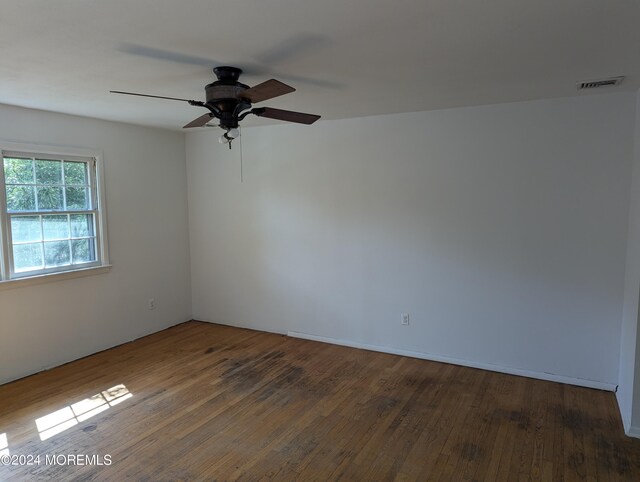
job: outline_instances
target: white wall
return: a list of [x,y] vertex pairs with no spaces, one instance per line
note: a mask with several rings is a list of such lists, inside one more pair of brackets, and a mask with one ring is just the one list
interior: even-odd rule
[[[620,409],[625,430],[629,433],[632,429],[632,423],[640,429],[640,393],[634,397],[634,382],[635,374],[640,372],[636,368],[636,356],[637,346],[640,285],[640,91],[636,99],[636,111],[633,164],[632,173],[627,247],[623,315],[621,330],[620,365],[619,372],[619,388],[616,394]],[[636,429],[636,435],[640,435],[640,430]],[[635,397],[637,408],[633,403]]]
[[[101,150],[103,154],[107,205],[109,245],[113,269],[107,274],[0,291],[0,383],[30,374],[154,332],[191,318],[185,155],[183,134],[179,133],[0,105],[0,139],[7,141],[78,147]],[[149,311],[146,302],[151,296],[157,300],[157,309]]]
[[[218,132],[210,130],[188,134],[186,145],[188,173],[193,318],[280,332],[295,331],[353,342],[457,358],[484,365],[488,364],[616,386],[618,377],[635,102],[634,94],[623,93],[322,122],[311,127],[283,125],[244,129],[243,141],[244,183],[240,183],[240,144],[230,151],[217,143]],[[400,326],[400,312],[411,314],[411,326]]]

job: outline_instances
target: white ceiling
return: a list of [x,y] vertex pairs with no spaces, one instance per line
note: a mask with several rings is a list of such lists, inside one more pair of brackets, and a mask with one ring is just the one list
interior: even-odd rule
[[[250,86],[274,76],[294,86],[297,92],[264,103],[270,106],[319,114],[328,119],[577,95],[575,81],[617,75],[628,76],[618,90],[636,90],[640,85],[640,2],[636,0],[419,0],[173,0],[0,0],[0,103],[175,129],[206,112],[183,103],[108,94],[109,89],[204,100],[203,86],[214,79],[209,68],[223,64],[239,66],[253,72],[240,78]],[[256,119],[253,124],[270,123],[265,119]]]

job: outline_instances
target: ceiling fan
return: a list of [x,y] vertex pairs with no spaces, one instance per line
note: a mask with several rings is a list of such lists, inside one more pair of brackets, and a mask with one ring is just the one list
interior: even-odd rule
[[213,119],[219,119],[219,125],[225,132],[220,139],[220,143],[227,143],[231,149],[231,142],[239,136],[238,125],[247,115],[252,114],[262,117],[309,125],[318,120],[322,116],[267,107],[252,107],[253,104],[296,91],[294,88],[275,79],[268,80],[252,87],[245,85],[238,80],[242,72],[240,68],[228,66],[220,66],[212,69],[218,80],[205,86],[206,102],[186,99],[119,91],[109,91],[112,93],[147,97],[187,102],[191,105],[205,108],[210,111],[187,124],[183,128],[203,127]]

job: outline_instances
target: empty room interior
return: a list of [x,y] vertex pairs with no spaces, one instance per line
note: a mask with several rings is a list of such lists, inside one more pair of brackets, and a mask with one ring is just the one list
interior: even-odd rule
[[640,481],[640,3],[634,0],[494,0],[308,1],[31,0],[0,5],[0,481],[382,480],[449,481]]

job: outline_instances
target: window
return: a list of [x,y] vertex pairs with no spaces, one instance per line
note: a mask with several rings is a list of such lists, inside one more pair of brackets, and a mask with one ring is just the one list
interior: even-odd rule
[[2,225],[2,280],[8,280],[83,269],[106,264],[101,228],[104,220],[101,215],[96,157],[90,157],[2,150],[2,162],[0,166],[0,201]]

